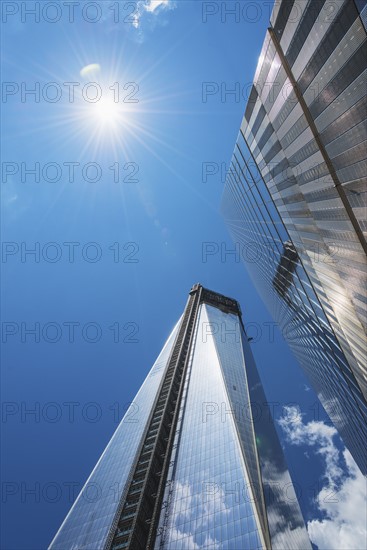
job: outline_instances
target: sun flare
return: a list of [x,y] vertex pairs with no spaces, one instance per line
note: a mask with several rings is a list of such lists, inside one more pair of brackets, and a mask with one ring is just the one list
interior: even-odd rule
[[88,111],[88,117],[92,123],[96,123],[101,130],[106,129],[117,129],[123,122],[123,110],[120,104],[115,102],[112,98],[101,98],[100,100],[90,105]]

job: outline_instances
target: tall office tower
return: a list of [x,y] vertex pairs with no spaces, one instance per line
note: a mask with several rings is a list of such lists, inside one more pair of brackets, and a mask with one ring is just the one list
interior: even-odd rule
[[258,64],[225,186],[223,210],[234,239],[241,247],[245,261],[257,287],[308,375],[321,401],[362,471],[367,472],[365,443],[367,439],[366,316],[366,98],[366,29],[363,22],[367,12],[365,3],[352,0],[285,0],[276,2]]
[[173,330],[129,410],[124,417],[50,546],[52,550],[97,550],[196,549],[250,550],[266,548],[312,550],[297,499],[276,433],[242,323],[240,308],[236,301],[195,285],[190,292],[184,313]]

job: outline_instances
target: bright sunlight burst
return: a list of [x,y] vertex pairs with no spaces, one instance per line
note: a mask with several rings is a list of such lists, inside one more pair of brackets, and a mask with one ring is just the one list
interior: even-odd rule
[[[180,154],[167,140],[163,139],[157,124],[150,126],[150,119],[167,113],[167,103],[182,92],[171,95],[156,87],[157,64],[138,72],[134,59],[124,60],[108,51],[108,58],[104,60],[103,51],[87,64],[78,50],[82,47],[78,44],[73,52],[76,60],[70,73],[63,67],[62,76],[50,73],[49,79],[60,91],[61,100],[57,104],[58,109],[44,109],[43,119],[37,118],[37,130],[45,135],[47,131],[53,131],[54,143],[59,143],[61,136],[63,141],[69,140],[78,149],[80,158],[98,158],[106,154],[112,157],[130,159],[133,154],[132,149],[138,144],[162,162],[166,163],[155,150],[154,145],[163,146],[176,153]],[[142,82],[144,86],[144,97],[142,91]],[[173,170],[177,178],[181,176]]]
[[91,122],[96,122],[100,130],[110,130],[117,129],[123,122],[123,109],[119,103],[115,102],[113,98],[102,98],[95,103],[91,103],[89,107],[88,111],[90,111]]
[[76,100],[68,116],[77,124],[79,133],[86,135],[85,150],[92,148],[95,154],[104,149],[113,150],[117,155],[119,150],[125,149],[125,142],[127,134],[131,133],[134,127],[131,117],[132,111],[130,102],[126,100],[134,91],[132,82],[130,88],[124,88],[125,82],[120,83],[117,74],[110,73],[106,75],[102,64],[93,63],[83,67],[80,71],[81,80],[80,85],[76,89]]
[[[86,123],[91,123],[95,131],[114,131],[121,127],[123,120],[122,114],[123,112],[123,106],[116,96],[108,86],[102,84],[100,75],[101,69],[100,64],[91,64],[81,68],[80,75],[87,81],[89,81],[91,86],[97,88],[97,97],[93,100],[87,103],[84,113]],[[100,93],[98,95],[98,88]]]

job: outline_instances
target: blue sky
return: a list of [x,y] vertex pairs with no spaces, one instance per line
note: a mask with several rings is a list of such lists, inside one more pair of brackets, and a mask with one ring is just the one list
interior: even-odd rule
[[[196,282],[239,299],[269,402],[276,402],[276,418],[283,417],[278,427],[295,482],[302,487],[301,505],[314,539],[321,548],[330,548],[330,542],[343,535],[345,547],[357,548],[359,528],[346,531],[339,507],[348,490],[362,487],[357,472],[328,421],[305,377],[277,331],[272,340],[267,323],[272,322],[238,258],[225,252],[233,248],[219,211],[225,170],[232,153],[269,18],[269,2],[249,3],[236,22],[215,4],[188,1],[135,3],[104,1],[83,11],[88,1],[75,7],[73,23],[63,1],[59,11],[40,12],[39,22],[22,11],[21,3],[3,2],[2,79],[6,83],[2,127],[3,144],[2,209],[4,291],[3,296],[3,436],[7,444],[3,459],[4,514],[3,547],[9,550],[46,548],[71,505],[70,486],[78,492],[100,455],[182,311],[190,288]],[[102,125],[100,113],[81,93],[90,80],[97,80],[103,95],[103,117],[112,111],[113,121]],[[324,486],[338,494],[337,503],[325,505],[315,499]],[[117,112],[111,104],[112,88],[118,81],[121,94]],[[83,77],[79,72],[91,63],[99,65]],[[74,102],[69,99],[70,82],[76,83]],[[25,91],[39,88],[39,101]],[[216,172],[203,179],[203,165]],[[350,513],[346,527],[359,519]],[[241,89],[240,97],[225,91]],[[26,171],[36,167],[40,178]],[[209,245],[214,254],[202,255]],[[61,93],[59,101],[53,101],[54,94]],[[74,166],[74,182],[68,171]],[[325,460],[331,453],[335,462]],[[33,326],[36,336],[27,333]]]

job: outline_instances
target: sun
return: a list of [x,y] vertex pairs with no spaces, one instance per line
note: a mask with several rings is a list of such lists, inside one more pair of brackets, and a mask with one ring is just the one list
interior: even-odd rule
[[83,152],[88,150],[97,155],[106,151],[113,152],[117,156],[122,151],[126,152],[128,138],[134,131],[134,115],[138,109],[132,109],[132,105],[125,98],[127,93],[117,71],[113,70],[106,72],[99,63],[92,63],[82,68],[80,72],[81,81],[76,88],[75,101],[69,111],[68,120],[72,122],[75,129],[75,133],[84,139]]
[[97,125],[100,130],[112,130],[117,129],[124,123],[123,108],[120,103],[115,102],[113,98],[102,98],[95,103],[90,104],[88,110],[88,117],[92,123]]

